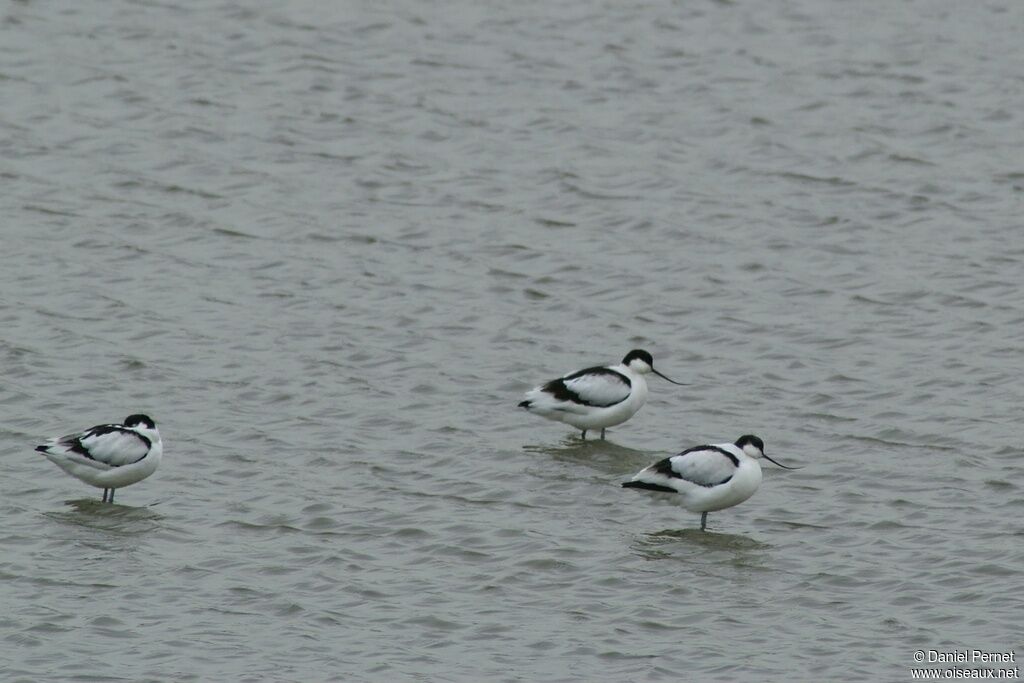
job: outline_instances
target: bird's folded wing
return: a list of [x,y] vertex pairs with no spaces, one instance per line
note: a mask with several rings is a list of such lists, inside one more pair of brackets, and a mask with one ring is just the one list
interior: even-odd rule
[[558,399],[593,407],[608,407],[624,401],[630,395],[631,385],[629,378],[616,371],[605,368],[592,368],[552,381],[545,389],[550,390]]
[[718,446],[700,446],[663,460],[650,468],[667,477],[682,479],[701,486],[711,487],[726,482],[732,477],[738,466],[738,459],[732,454]]
[[70,451],[89,459],[113,467],[117,467],[137,462],[146,456],[150,450],[151,443],[143,436],[129,429],[116,425],[102,425],[78,434],[64,437],[58,442]]

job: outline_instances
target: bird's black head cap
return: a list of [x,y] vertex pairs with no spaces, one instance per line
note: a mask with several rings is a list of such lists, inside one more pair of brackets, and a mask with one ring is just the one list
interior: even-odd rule
[[653,359],[650,353],[644,350],[638,349],[634,349],[627,354],[623,359],[622,364],[627,366],[634,360],[640,360],[644,362],[649,366],[653,368]]
[[156,426],[154,421],[149,416],[142,414],[134,414],[126,417],[123,423],[126,427],[131,427],[142,426],[148,429],[155,429]]
[[752,445],[763,453],[764,451],[764,442],[759,437],[749,434],[740,437],[735,443],[736,447],[742,450],[747,444]]

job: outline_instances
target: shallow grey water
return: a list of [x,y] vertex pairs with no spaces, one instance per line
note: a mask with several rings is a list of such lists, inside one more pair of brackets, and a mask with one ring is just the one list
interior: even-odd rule
[[[3,555],[0,559],[0,667],[4,680],[257,681],[907,680],[915,649],[1022,649],[1021,334],[1024,5],[1012,2],[544,3],[127,2],[10,2],[0,21],[0,330]],[[619,489],[619,482],[652,460],[698,442],[731,440],[751,431],[796,473],[766,467],[763,488],[742,506],[710,515],[710,534],[694,530],[700,519],[663,497]],[[652,381],[650,404],[603,442],[580,442],[569,429],[514,409],[530,385],[589,363],[617,360],[632,347],[649,348],[661,370],[691,387]],[[165,439],[165,462],[153,478],[120,492],[114,507],[31,452],[40,439],[141,411],[155,416]]]

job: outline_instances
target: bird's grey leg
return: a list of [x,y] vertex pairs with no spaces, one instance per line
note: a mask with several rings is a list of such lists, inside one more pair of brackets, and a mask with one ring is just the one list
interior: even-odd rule
[[109,503],[113,503],[114,499],[114,497],[115,489],[111,488],[110,490]]
[[109,491],[110,490],[105,488],[103,491],[103,495],[102,502],[106,503],[107,501]]
[[605,428],[602,428],[601,433],[601,439],[604,440],[605,438]]
[[586,440],[586,436],[587,430],[583,429],[582,432],[581,438],[584,440]]
[[703,512],[702,514],[701,521],[701,530],[704,531],[706,530],[707,512]]

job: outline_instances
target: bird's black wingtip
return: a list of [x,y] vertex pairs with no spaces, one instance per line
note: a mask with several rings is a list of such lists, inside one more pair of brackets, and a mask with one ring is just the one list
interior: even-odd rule
[[527,400],[524,400],[518,404],[518,407],[526,409],[529,409],[531,405],[531,401]]
[[35,447],[35,451],[41,452],[45,453],[48,452],[48,446],[44,445],[40,445]]
[[628,481],[621,484],[621,486],[625,488],[635,488],[654,491],[674,493],[679,493],[676,489],[666,486],[639,481]]

